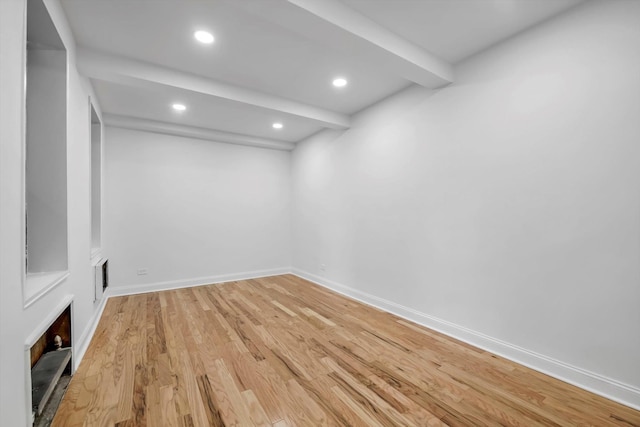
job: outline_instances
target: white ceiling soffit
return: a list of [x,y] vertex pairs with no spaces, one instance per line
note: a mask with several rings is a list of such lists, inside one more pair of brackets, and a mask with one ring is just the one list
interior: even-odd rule
[[87,77],[128,85],[146,87],[157,85],[174,87],[215,97],[247,104],[301,117],[333,129],[344,129],[350,127],[350,120],[349,116],[298,102],[194,75],[139,61],[117,56],[95,52],[85,49],[79,49],[77,55],[77,65],[80,72]]
[[258,147],[289,151],[295,149],[295,143],[281,141],[219,131],[191,126],[186,126],[177,124],[110,114],[103,114],[103,121],[107,125],[128,129],[144,131],[206,140]]
[[[162,85],[150,83],[144,87],[119,84],[103,80],[91,79],[92,85],[103,112],[111,114],[208,129],[288,142],[298,142],[326,127],[302,118],[233,101],[216,98],[204,94]],[[185,111],[178,111],[171,107],[175,104],[185,105]],[[282,123],[284,128],[276,129],[272,128],[273,123]]]
[[[364,57],[372,63],[380,64],[384,67],[413,82],[429,88],[438,88],[452,83],[454,79],[452,66],[447,62],[390,31],[384,27],[337,0],[287,0],[291,3],[334,26],[333,31],[341,30],[358,39],[356,42],[359,48],[359,56]],[[323,34],[320,39],[326,39]],[[308,29],[305,34],[310,35]]]
[[[351,115],[415,83],[430,88],[444,87],[454,81],[453,64],[571,7],[583,0],[134,0],[46,0],[61,3],[78,46],[77,63],[79,71],[92,80],[100,107],[112,125],[212,140],[290,150],[293,144],[325,128],[342,130],[351,127]],[[216,38],[214,45],[206,46],[194,42],[193,33],[198,28],[210,30]],[[338,76],[348,80],[347,87],[337,88],[330,84]],[[187,110],[179,114],[170,108],[172,102],[185,104]],[[276,123],[284,124],[278,130],[271,126]]]

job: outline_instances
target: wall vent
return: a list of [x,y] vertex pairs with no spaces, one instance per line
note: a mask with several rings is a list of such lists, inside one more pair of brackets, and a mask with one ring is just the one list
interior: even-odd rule
[[94,266],[94,282],[95,294],[94,301],[98,301],[101,300],[108,286],[108,259],[102,257]]

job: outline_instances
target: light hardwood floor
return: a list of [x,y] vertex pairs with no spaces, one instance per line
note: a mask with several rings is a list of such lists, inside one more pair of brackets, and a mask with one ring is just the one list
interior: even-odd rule
[[274,277],[115,298],[109,300],[92,341],[53,422],[53,426],[279,426],[475,426],[494,425],[527,426],[609,425],[640,426],[640,411],[636,411],[379,310],[364,305],[296,277],[287,275]]

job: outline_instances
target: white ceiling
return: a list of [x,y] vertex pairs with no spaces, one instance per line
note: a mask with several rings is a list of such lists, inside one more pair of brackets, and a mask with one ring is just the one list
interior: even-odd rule
[[[439,88],[454,81],[453,64],[575,5],[581,0],[121,0],[61,0],[78,46],[78,68],[92,80],[106,121],[176,134],[192,130],[224,140],[219,136],[230,132],[229,141],[244,143],[288,149],[296,142],[326,127],[347,128],[352,114],[412,84]],[[193,31],[207,29],[217,38],[213,45],[201,45],[194,40]],[[337,75],[349,79],[348,87],[335,89],[330,82]],[[176,101],[188,106],[184,113],[176,113],[170,107]],[[284,129],[275,130],[270,126],[276,121],[284,123]]]
[[581,0],[560,1],[556,0],[397,0],[390,1],[369,0],[341,0],[347,5],[399,35],[451,63],[456,63],[499,42],[579,3]]

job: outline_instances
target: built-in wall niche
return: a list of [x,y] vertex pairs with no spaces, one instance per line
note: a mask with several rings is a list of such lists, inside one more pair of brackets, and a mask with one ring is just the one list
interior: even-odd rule
[[25,304],[29,304],[66,278],[68,268],[67,229],[67,153],[66,149],[67,131],[67,52],[47,9],[42,0],[27,0],[26,58],[26,96],[25,144],[26,148],[25,191],[26,278],[24,282]]
[[72,341],[72,323],[71,305],[67,305],[63,310],[30,346],[28,350],[31,365],[29,375],[31,382],[31,406],[30,410],[33,421],[38,421],[60,379],[66,373],[71,375]]
[[90,123],[91,145],[91,218],[92,254],[99,253],[101,246],[101,183],[102,169],[101,165],[102,161],[102,124],[93,104],[90,100]]

